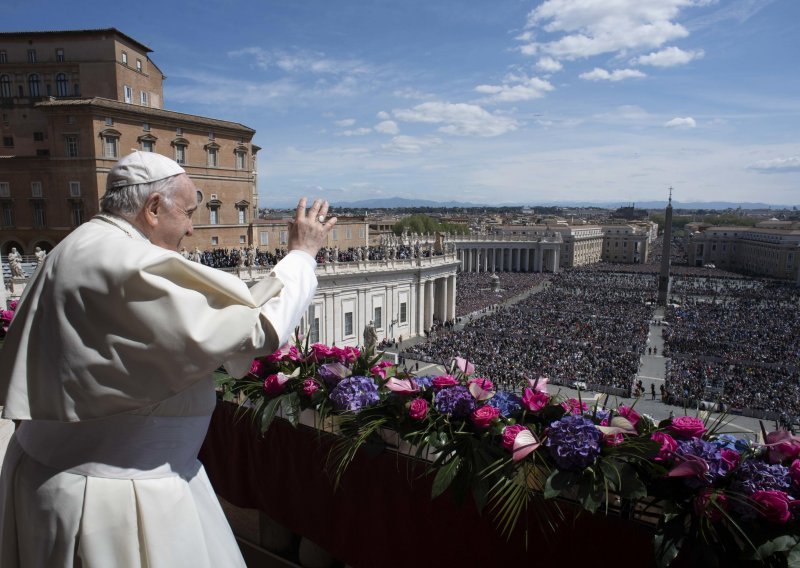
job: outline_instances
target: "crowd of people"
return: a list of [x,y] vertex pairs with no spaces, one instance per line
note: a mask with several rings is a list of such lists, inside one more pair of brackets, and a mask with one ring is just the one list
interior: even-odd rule
[[465,316],[476,312],[480,312],[529,290],[533,289],[550,278],[550,275],[542,273],[503,273],[497,274],[499,287],[496,291],[492,289],[492,274],[485,272],[478,273],[464,272],[458,274],[456,282],[456,316]]
[[456,356],[468,358],[482,375],[489,377],[503,389],[518,390],[528,377],[546,376],[563,383],[578,381],[623,389],[630,392],[647,335],[654,308],[645,303],[651,292],[643,276],[635,274],[598,274],[581,270],[571,270],[552,276],[548,287],[523,299],[510,307],[502,307],[466,324],[463,330],[438,334],[408,349],[409,353],[434,361],[444,363]]
[[677,396],[720,402],[729,407],[768,410],[800,416],[800,291],[789,284],[759,280],[744,280],[736,281],[705,278],[689,280],[677,280],[674,289],[680,293],[681,301],[667,310],[668,326],[663,327],[666,355],[673,357],[667,379],[667,390]]

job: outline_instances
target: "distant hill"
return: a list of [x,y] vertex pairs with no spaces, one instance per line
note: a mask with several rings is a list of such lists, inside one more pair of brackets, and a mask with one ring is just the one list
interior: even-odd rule
[[447,207],[487,207],[487,205],[467,202],[450,201],[442,202],[419,199],[410,199],[398,197],[392,197],[390,198],[381,198],[362,200],[350,202],[342,202],[332,203],[331,205],[336,207],[353,208],[379,209],[386,208],[403,208],[426,207],[436,208]]

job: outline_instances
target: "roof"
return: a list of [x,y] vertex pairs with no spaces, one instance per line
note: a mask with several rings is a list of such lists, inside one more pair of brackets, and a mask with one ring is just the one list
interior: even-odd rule
[[57,99],[36,103],[35,107],[45,109],[49,108],[92,107],[142,114],[159,118],[170,119],[203,124],[209,126],[244,131],[251,134],[255,134],[255,130],[239,123],[173,111],[137,105],[99,97],[91,98],[65,99]]
[[98,29],[68,30],[36,31],[0,32],[0,41],[4,38],[40,36],[94,35],[101,33],[109,33],[117,35],[148,53],[154,51],[147,46],[125,34],[115,28],[102,28]]

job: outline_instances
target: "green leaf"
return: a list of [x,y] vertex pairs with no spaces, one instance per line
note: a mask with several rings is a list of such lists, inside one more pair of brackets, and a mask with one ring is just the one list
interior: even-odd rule
[[637,499],[646,497],[648,493],[645,483],[641,480],[633,467],[626,463],[623,463],[619,471],[621,480],[621,485],[618,489],[621,497],[627,499]]
[[662,533],[654,535],[655,560],[658,568],[667,568],[677,556],[683,539],[674,539]]
[[235,393],[229,390],[225,390],[223,394],[223,401],[228,402],[232,402],[236,399]]
[[281,396],[270,400],[266,403],[261,411],[260,418],[260,430],[262,434],[268,430],[276,414],[278,408],[281,403],[283,397]]
[[281,407],[284,417],[291,423],[293,427],[297,427],[299,423],[300,409],[300,401],[299,396],[295,391],[285,396],[281,397]]
[[548,478],[545,485],[544,496],[547,500],[558,496],[565,490],[574,487],[579,480],[579,475],[574,472],[566,471],[561,471],[555,470]]
[[800,542],[790,550],[787,560],[787,566],[790,568],[800,568]]
[[447,463],[438,469],[433,484],[431,494],[432,498],[438,497],[440,495],[448,488],[458,473],[461,464],[461,460],[460,456],[456,455]]
[[781,552],[785,552],[797,548],[798,542],[798,538],[790,535],[781,535],[760,545],[756,550],[753,557],[757,560],[765,560],[774,554]]

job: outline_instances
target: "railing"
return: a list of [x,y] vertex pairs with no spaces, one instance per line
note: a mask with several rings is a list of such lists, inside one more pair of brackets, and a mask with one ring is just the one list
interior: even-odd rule
[[530,242],[553,243],[561,244],[564,241],[560,234],[553,236],[527,235],[503,235],[490,234],[486,235],[457,235],[448,237],[448,242],[461,243],[501,242]]

